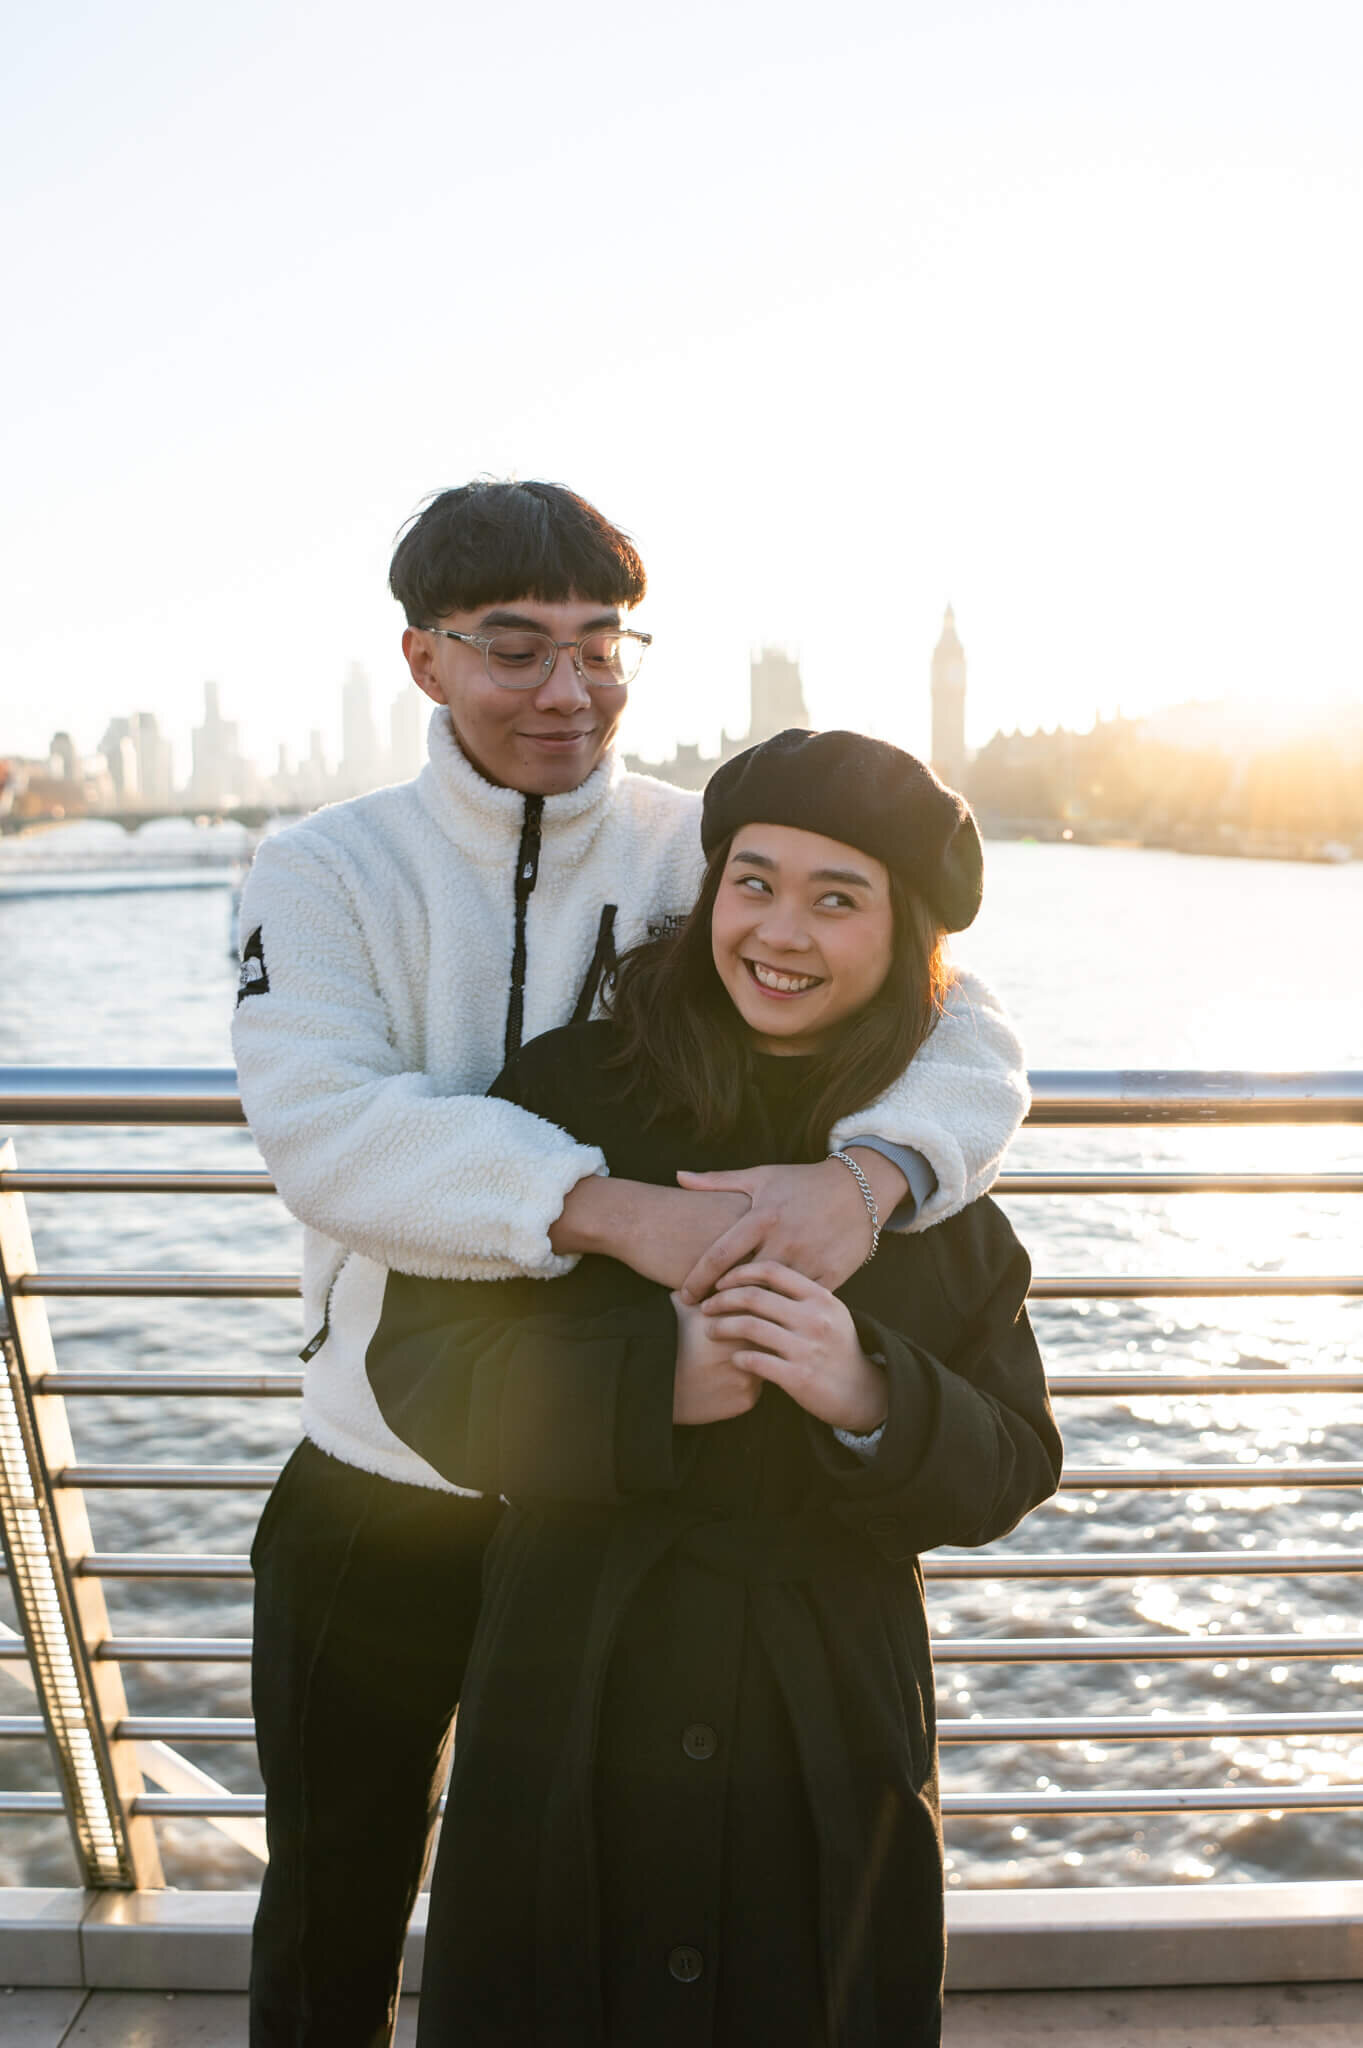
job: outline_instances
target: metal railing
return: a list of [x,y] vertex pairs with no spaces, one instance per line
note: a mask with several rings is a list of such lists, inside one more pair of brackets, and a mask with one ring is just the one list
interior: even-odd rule
[[[42,1713],[0,1717],[0,1739],[50,1738],[62,1763],[59,1793],[0,1793],[0,1814],[67,1812],[88,1885],[159,1883],[152,1820],[172,1816],[206,1818],[260,1854],[260,1797],[218,1787],[167,1744],[251,1741],[249,1717],[129,1714],[119,1675],[127,1664],[245,1663],[247,1638],[122,1637],[112,1634],[100,1589],[107,1580],[247,1581],[246,1556],[97,1552],[86,1520],[85,1493],[113,1489],[264,1491],[277,1474],[266,1464],[199,1465],[78,1462],[67,1430],[65,1402],[94,1396],[296,1398],[301,1373],[62,1371],[52,1354],[44,1304],[50,1298],[261,1300],[297,1296],[294,1275],[48,1272],[35,1266],[23,1197],[106,1193],[256,1195],[274,1192],[264,1172],[21,1169],[10,1145],[0,1152],[0,1271],[7,1319],[3,1336],[15,1429],[0,1468],[6,1536],[25,1632],[0,1638],[0,1662],[32,1669]],[[1045,1072],[1032,1076],[1034,1127],[1363,1123],[1363,1073]],[[163,1126],[240,1125],[243,1119],[232,1070],[0,1069],[0,1124]],[[946,1581],[1363,1574],[1363,1550],[1021,1552],[925,1558],[925,1578]],[[1300,1634],[938,1638],[938,1664],[1038,1665],[1120,1661],[1337,1659],[1363,1653],[1363,1631]],[[1352,1736],[1363,1733],[1363,1706],[1357,1712],[941,1718],[938,1733],[945,1745]],[[1363,1784],[945,1794],[945,1815],[998,1816],[1363,1808]],[[1363,1193],[1363,1173],[1131,1172],[1008,1172],[996,1186],[1003,1196]],[[1363,1462],[1283,1462],[1068,1466],[1062,1490],[1363,1488]],[[1337,1275],[1041,1275],[1032,1282],[1034,1301],[1242,1296],[1363,1297],[1363,1272]],[[1173,1394],[1363,1393],[1363,1371],[1051,1371],[1052,1394],[1078,1400]]]

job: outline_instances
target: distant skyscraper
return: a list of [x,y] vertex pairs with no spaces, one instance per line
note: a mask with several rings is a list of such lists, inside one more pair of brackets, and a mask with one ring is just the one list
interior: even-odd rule
[[300,764],[299,773],[300,788],[306,800],[316,803],[323,802],[329,783],[330,775],[324,752],[321,730],[314,728],[309,732],[309,750],[306,760]]
[[355,663],[342,689],[342,757],[337,777],[345,793],[356,794],[376,788],[383,779],[383,763],[373,717],[369,681],[362,667]]
[[720,763],[790,727],[809,728],[811,723],[805,703],[798,660],[775,648],[764,648],[750,660],[750,703],[748,732],[735,738],[725,730],[721,734],[720,753],[714,758],[703,756],[696,744],[680,744],[670,762],[652,763],[633,755],[626,755],[626,767],[633,771],[654,775],[686,789],[701,790]]
[[953,609],[947,606],[942,632],[932,658],[931,673],[931,715],[932,719],[931,764],[936,774],[953,789],[960,789],[966,770],[965,724],[966,668],[964,650],[957,634]]
[[243,799],[247,793],[244,786],[248,772],[240,754],[237,722],[224,720],[220,714],[218,685],[211,681],[204,684],[205,710],[203,724],[191,733],[192,767],[188,794],[193,802],[212,807]]
[[424,732],[432,704],[412,683],[394,699],[390,716],[390,746],[389,775],[394,782],[411,780],[420,772],[425,760]]
[[80,763],[71,735],[65,731],[58,731],[53,735],[50,747],[50,771],[54,779],[70,782],[78,781],[80,774]]
[[137,752],[139,789],[142,802],[149,807],[167,805],[171,802],[172,780],[171,748],[169,740],[159,732],[158,721],[154,713],[142,712],[133,714],[130,721],[131,735]]
[[124,716],[111,720],[100,742],[100,748],[112,786],[115,801],[124,805],[135,805],[140,797],[137,750],[130,720]]
[[744,745],[757,744],[790,727],[809,728],[810,721],[804,698],[798,661],[783,651],[764,647],[750,663],[750,724]]

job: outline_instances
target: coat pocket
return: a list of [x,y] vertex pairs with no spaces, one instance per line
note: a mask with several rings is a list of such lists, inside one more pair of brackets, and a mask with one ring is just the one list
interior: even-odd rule
[[295,1467],[308,1446],[300,1443],[286,1462],[266,1500],[250,1548],[249,1557],[253,1572],[258,1573],[262,1565],[285,1502],[291,1492]]

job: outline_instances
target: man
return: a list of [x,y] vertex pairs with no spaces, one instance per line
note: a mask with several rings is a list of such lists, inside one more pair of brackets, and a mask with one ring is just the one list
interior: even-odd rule
[[[405,1926],[416,1896],[477,1606],[481,1556],[499,1505],[454,1490],[385,1427],[364,1372],[390,1269],[444,1278],[559,1274],[581,1252],[604,1252],[699,1300],[723,1271],[753,1254],[777,1258],[834,1287],[864,1260],[873,1216],[843,1162],[694,1178],[690,1188],[659,1189],[605,1179],[600,1154],[485,1090],[520,1042],[592,1010],[617,955],[688,911],[700,880],[699,798],[621,769],[611,744],[647,640],[627,623],[646,586],[638,553],[593,507],[559,486],[483,482],[439,494],[399,540],[389,582],[408,619],[402,647],[415,682],[435,703],[428,764],[416,781],[324,810],[263,845],[242,898],[243,974],[233,1035],[243,1100],[262,1153],[305,1233],[304,1439],[269,1500],[256,1539],[255,1706],[271,1854],[257,1919],[252,1978],[251,2048],[379,2048],[391,2038]],[[836,1136],[862,1170],[879,1216],[929,1223],[984,1191],[1026,1104],[1018,1045],[987,993],[963,976],[934,1034],[893,1092]]]

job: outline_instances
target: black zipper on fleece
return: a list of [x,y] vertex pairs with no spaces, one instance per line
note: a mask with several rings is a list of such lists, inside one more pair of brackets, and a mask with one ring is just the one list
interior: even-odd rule
[[515,931],[503,1058],[509,1061],[520,1048],[522,1040],[525,979],[527,966],[526,915],[528,901],[537,881],[541,841],[543,796],[526,795],[515,881]]
[[298,1354],[302,1362],[309,1362],[328,1339],[330,1332],[330,1319],[332,1300],[337,1283],[349,1256],[348,1252],[342,1259],[333,1276],[327,1290],[322,1324]]
[[618,964],[613,936],[617,905],[607,903],[601,910],[596,945],[571,1018],[573,1025],[589,1020],[603,982],[613,978]]

